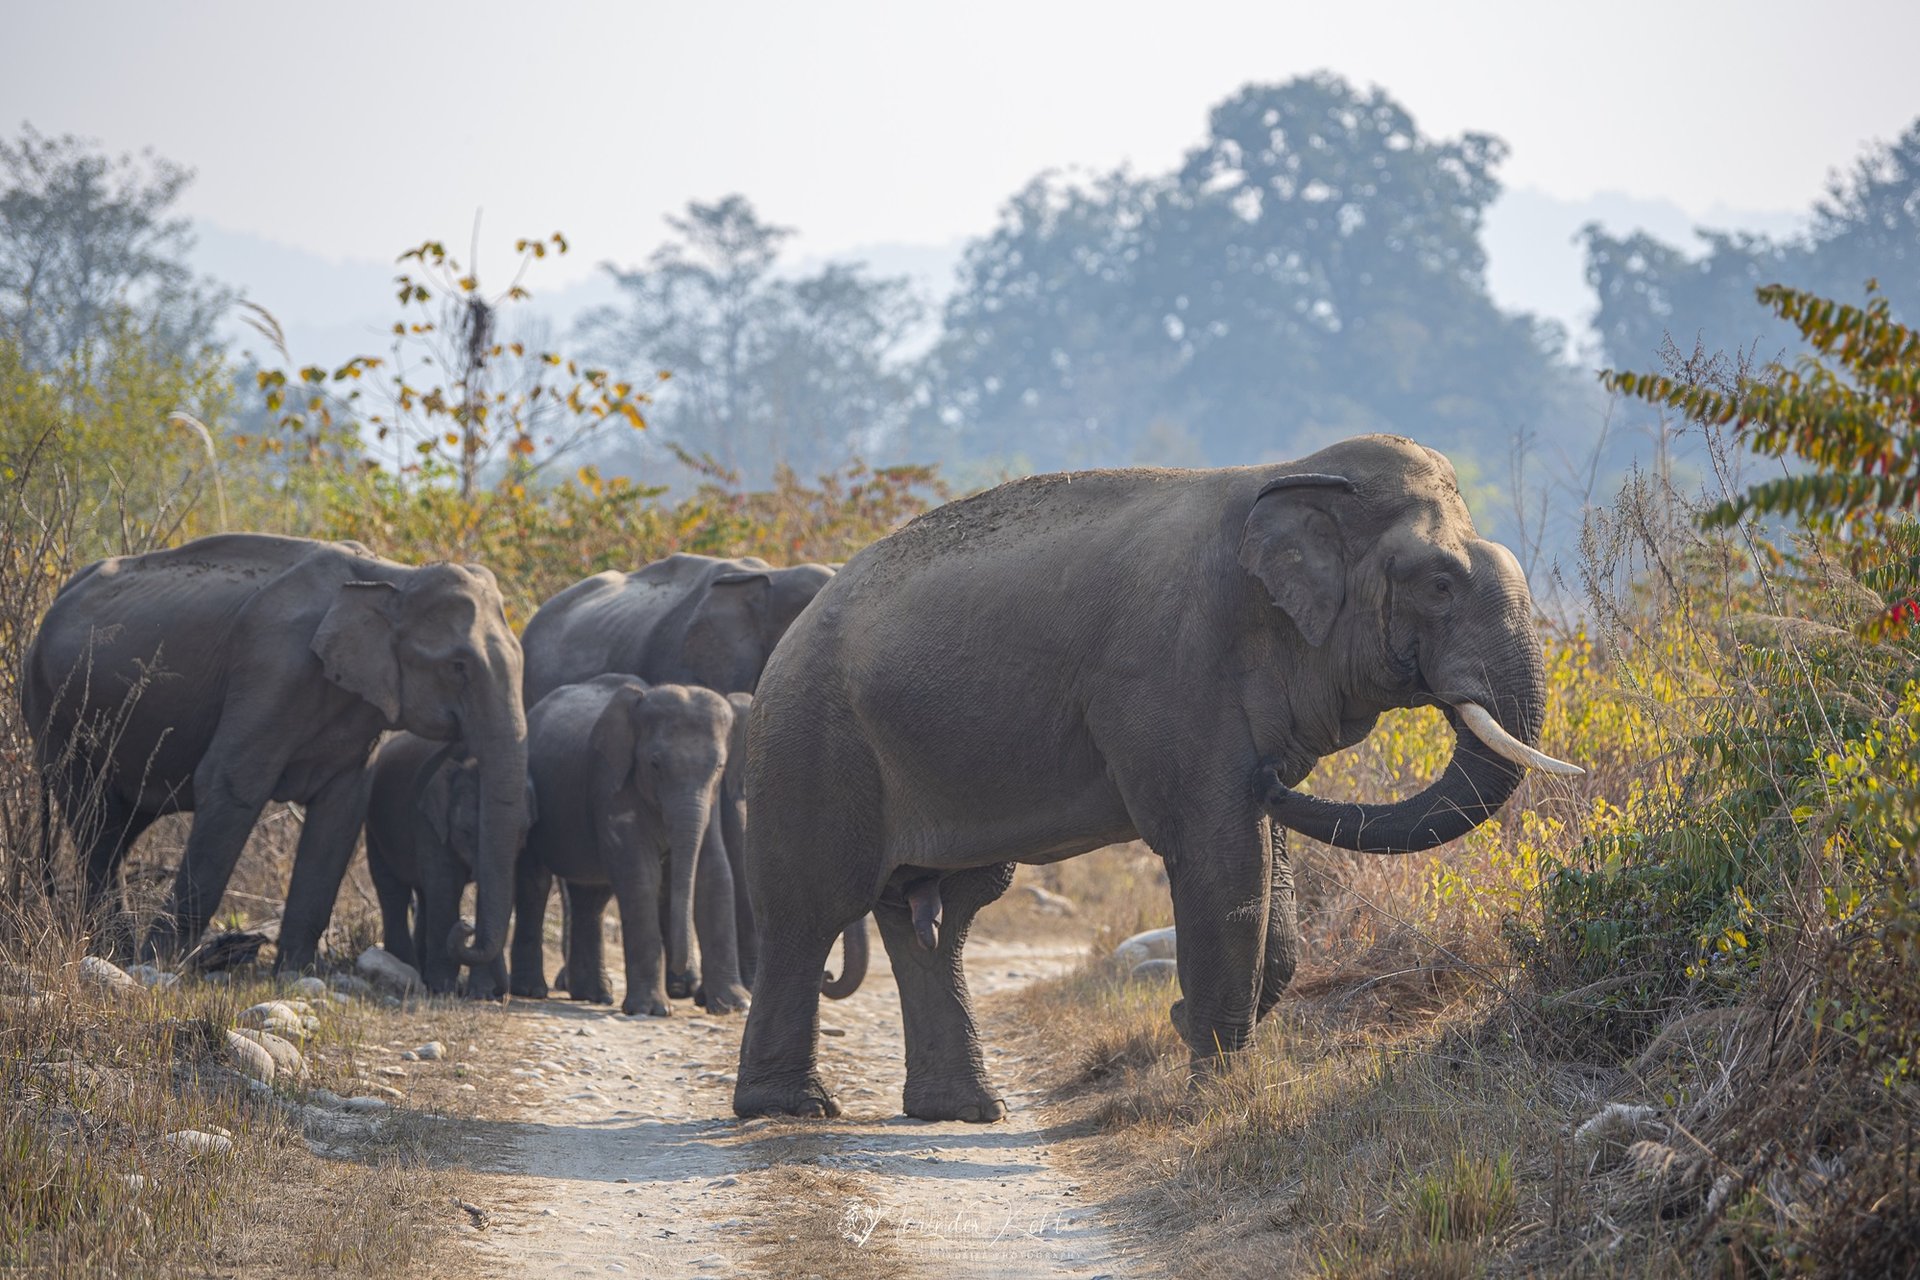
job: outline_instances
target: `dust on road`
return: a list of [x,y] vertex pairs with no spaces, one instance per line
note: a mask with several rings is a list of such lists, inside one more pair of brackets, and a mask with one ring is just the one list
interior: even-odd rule
[[[851,999],[823,1005],[822,1071],[846,1112],[835,1122],[737,1121],[729,1109],[742,1018],[706,1018],[682,1005],[671,1019],[634,1019],[560,1001],[516,1001],[504,1011],[491,1060],[473,1065],[480,1091],[478,1120],[461,1122],[464,1162],[482,1173],[491,1225],[470,1238],[481,1269],[518,1278],[622,1275],[673,1277],[795,1276],[838,1250],[837,1269],[955,1277],[1116,1276],[1127,1274],[1118,1240],[1072,1178],[1049,1159],[1052,1140],[1021,1057],[989,1042],[987,1063],[1011,1110],[1007,1121],[987,1126],[913,1121],[898,1114],[904,1064],[897,988],[883,963]],[[1084,952],[1080,946],[977,941],[968,947],[968,984],[981,1001],[1069,968]]]

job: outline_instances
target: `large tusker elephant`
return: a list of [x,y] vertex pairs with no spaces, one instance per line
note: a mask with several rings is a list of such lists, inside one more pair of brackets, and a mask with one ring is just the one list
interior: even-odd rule
[[[621,913],[627,988],[623,1011],[661,1016],[668,1014],[667,972],[688,972],[692,937],[697,932],[703,963],[706,1006],[713,1011],[745,1008],[748,993],[738,980],[731,875],[713,813],[726,760],[731,711],[723,698],[708,689],[675,685],[650,686],[630,676],[610,675],[558,688],[529,711],[530,759],[538,812],[520,865],[512,983],[515,994],[546,995],[542,966],[543,922],[551,878],[565,881],[579,914],[570,933],[567,961],[571,995],[578,1000],[610,1001],[602,961],[601,915],[610,896],[617,898]],[[716,891],[695,897],[696,865],[701,879]]]
[[[458,987],[460,966],[445,944],[459,918],[460,899],[480,860],[481,772],[477,759],[459,756],[460,744],[435,742],[405,732],[389,736],[373,758],[366,826],[367,866],[382,910],[384,948],[407,964],[416,965],[429,992],[448,993]],[[489,965],[470,974],[466,994],[476,998],[497,998],[508,991],[506,954],[504,948]],[[527,780],[527,822],[533,821],[532,783]]]
[[[529,706],[560,686],[612,673],[633,675],[650,682],[701,686],[723,694],[751,693],[780,638],[834,575],[834,567],[811,563],[776,569],[755,557],[724,559],[677,553],[628,574],[607,571],[579,582],[548,600],[527,624],[522,641],[527,657],[526,699]],[[855,921],[845,930],[842,973],[822,980],[824,990],[835,999],[854,993],[864,979],[868,963],[868,940],[864,921]],[[755,951],[750,934],[741,934],[740,947],[747,958]],[[748,958],[742,971],[751,983],[753,970]],[[741,849],[730,845],[729,857],[737,860]],[[743,898],[741,919],[752,920]],[[571,935],[571,910],[568,906],[566,934]]]
[[[757,935],[745,878],[746,781],[747,733],[753,696],[744,692],[727,695],[733,714],[726,766],[720,792],[721,827],[729,866],[734,880],[736,923],[741,975],[750,988],[753,982],[758,960]],[[844,999],[858,989],[864,978],[866,964],[864,923],[849,931],[848,945],[842,948],[847,957],[853,956],[851,934],[858,931],[858,969],[851,958],[845,960],[841,975],[823,978],[821,993],[833,999]]]
[[357,544],[233,533],[200,539],[174,549],[98,562],[78,572],[56,597],[28,654],[22,702],[44,777],[84,852],[88,907],[105,907],[128,846],[161,813],[193,811],[191,832],[168,903],[143,945],[143,955],[164,958],[194,945],[216,909],[250,831],[268,800],[296,801],[306,808],[279,937],[279,967],[309,968],[365,816],[369,757],[383,730],[400,726],[432,740],[463,740],[480,763],[479,930],[472,946],[446,938],[464,964],[487,965],[505,944],[513,868],[525,819],[526,734],[520,695],[522,656],[489,571],[450,563],[415,569],[378,558]]
[[[1402,437],[1368,436],[1339,443],[1297,463],[1201,471],[1132,470],[1029,477],[936,510],[855,556],[790,631],[762,677],[750,721],[746,874],[762,948],[733,1104],[738,1114],[838,1115],[838,1106],[816,1074],[817,972],[839,927],[873,909],[901,991],[906,1047],[905,1112],[918,1118],[993,1121],[1006,1110],[986,1077],[960,959],[972,916],[1009,886],[1013,862],[1043,864],[1138,836],[1167,862],[1184,999],[1175,1016],[1199,1068],[1242,1046],[1291,977],[1297,946],[1290,868],[1275,819],[1350,848],[1410,852],[1456,838],[1495,812],[1517,786],[1523,762],[1572,770],[1532,751],[1543,716],[1544,670],[1526,581],[1509,551],[1476,535],[1447,459]],[[1322,756],[1361,741],[1385,709],[1439,705],[1458,728],[1454,760],[1433,787],[1395,805],[1333,806],[1292,791]]]

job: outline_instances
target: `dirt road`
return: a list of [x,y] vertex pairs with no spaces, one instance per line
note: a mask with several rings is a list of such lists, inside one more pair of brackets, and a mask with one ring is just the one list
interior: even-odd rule
[[[481,1119],[461,1122],[466,1161],[482,1172],[491,1225],[471,1237],[483,1270],[518,1278],[625,1274],[662,1277],[795,1276],[834,1253],[877,1274],[972,1277],[1125,1275],[1118,1242],[1070,1178],[1048,1162],[1050,1140],[1017,1055],[990,1045],[988,1063],[1010,1104],[1009,1121],[989,1126],[909,1121],[897,1111],[904,1074],[898,994],[881,955],[876,965],[859,994],[823,1007],[822,1070],[847,1113],[831,1124],[734,1120],[729,1107],[742,1019],[710,1019],[683,1009],[671,1019],[633,1019],[556,1001],[511,1004],[495,1043],[518,1055],[475,1064]],[[982,941],[969,946],[969,984],[982,1001],[1068,967],[1082,949]]]

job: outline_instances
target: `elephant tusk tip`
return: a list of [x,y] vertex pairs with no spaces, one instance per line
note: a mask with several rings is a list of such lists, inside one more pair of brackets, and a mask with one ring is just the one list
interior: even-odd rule
[[1582,776],[1586,771],[1580,766],[1556,759],[1519,740],[1505,730],[1485,708],[1474,702],[1460,702],[1454,708],[1465,724],[1482,743],[1497,754],[1513,763],[1558,776]]

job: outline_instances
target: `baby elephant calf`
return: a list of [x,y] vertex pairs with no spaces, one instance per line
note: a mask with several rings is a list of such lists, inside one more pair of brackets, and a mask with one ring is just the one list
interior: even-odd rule
[[[366,825],[367,862],[382,911],[385,948],[402,961],[417,967],[429,991],[445,994],[457,988],[460,966],[450,946],[464,888],[471,881],[480,845],[481,793],[478,761],[461,755],[458,747],[403,732],[388,737],[373,759]],[[507,970],[504,949],[494,963],[468,976],[467,995],[498,1000],[506,992]],[[529,783],[529,815],[533,802]]]
[[607,675],[554,689],[528,712],[529,765],[539,809],[518,868],[512,987],[517,995],[545,994],[541,946],[547,896],[554,876],[564,881],[573,913],[567,968],[570,995],[579,1000],[610,1001],[604,973],[601,918],[609,896],[620,904],[627,990],[623,1011],[664,1017],[669,1011],[663,955],[674,974],[691,972],[691,937],[698,936],[705,1003],[713,1012],[744,1008],[748,997],[740,982],[732,877],[716,808],[733,714],[725,697],[705,689],[674,685],[652,686],[630,675]]

